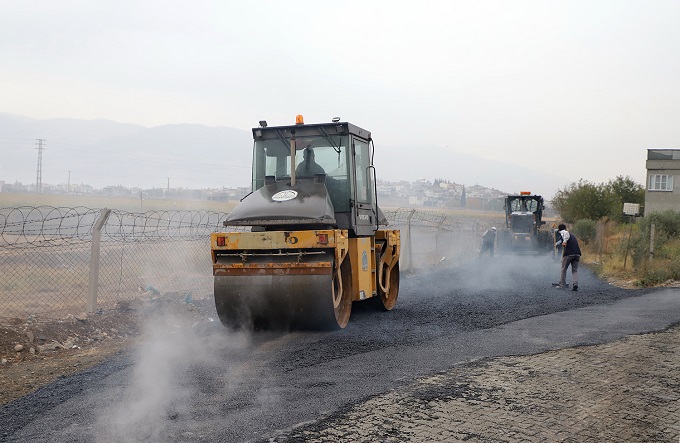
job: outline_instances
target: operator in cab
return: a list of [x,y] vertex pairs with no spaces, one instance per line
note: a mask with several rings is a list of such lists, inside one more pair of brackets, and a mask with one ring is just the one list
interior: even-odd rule
[[296,168],[296,177],[313,177],[317,174],[325,174],[325,171],[322,166],[315,162],[315,157],[314,150],[310,147],[306,147],[303,152],[303,160]]

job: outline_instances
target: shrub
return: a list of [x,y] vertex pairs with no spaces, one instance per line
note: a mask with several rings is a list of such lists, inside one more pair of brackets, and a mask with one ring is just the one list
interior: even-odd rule
[[643,274],[640,280],[640,286],[653,286],[665,283],[670,280],[680,280],[680,262],[674,261],[658,260],[660,261],[655,261],[650,264]]
[[641,220],[640,224],[648,233],[650,224],[655,224],[656,232],[663,235],[670,239],[676,238],[680,237],[680,212],[669,210],[658,212],[652,212],[651,214],[647,215]]
[[578,239],[582,241],[586,244],[591,242],[595,240],[596,234],[596,221],[587,219],[582,219],[576,221],[571,229]]
[[651,225],[655,224],[654,247],[655,251],[659,251],[662,246],[672,240],[680,238],[680,213],[676,211],[669,210],[660,212],[654,212],[641,219],[638,224],[639,233],[631,244],[632,253],[636,264],[645,260],[649,253],[649,244],[651,236]]

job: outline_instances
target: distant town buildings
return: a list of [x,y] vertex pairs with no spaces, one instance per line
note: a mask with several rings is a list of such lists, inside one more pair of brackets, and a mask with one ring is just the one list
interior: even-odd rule
[[[377,185],[378,198],[383,206],[402,206],[436,208],[462,208],[499,211],[503,209],[503,198],[507,193],[479,185],[467,186],[443,179],[436,179],[432,182],[422,177],[414,182],[404,181],[393,182],[378,180]],[[240,200],[250,192],[250,187],[207,189],[168,188],[164,187],[145,189],[134,187],[130,188],[118,185],[96,189],[87,184],[53,185],[42,183],[41,194],[57,194],[86,195],[112,197],[126,197],[163,198],[222,201]],[[24,184],[17,182],[10,184],[0,181],[0,192],[27,193],[37,192],[35,184]]]
[[442,179],[435,179],[434,183],[422,178],[413,182],[402,181],[398,182],[390,182],[378,180],[377,186],[378,198],[389,205],[395,206],[400,204],[405,206],[440,208],[464,208],[483,210],[502,210],[504,198],[508,193],[478,185],[467,186]]

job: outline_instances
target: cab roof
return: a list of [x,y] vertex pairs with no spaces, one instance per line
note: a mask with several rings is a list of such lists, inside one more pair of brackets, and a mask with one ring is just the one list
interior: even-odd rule
[[328,123],[298,124],[282,126],[271,126],[252,128],[253,140],[260,140],[284,137],[289,138],[293,133],[297,136],[334,135],[344,135],[351,134],[367,140],[371,140],[371,132],[347,122],[332,122]]

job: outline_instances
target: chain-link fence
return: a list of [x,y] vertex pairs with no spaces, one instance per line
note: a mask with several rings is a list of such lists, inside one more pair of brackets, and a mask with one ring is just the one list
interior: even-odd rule
[[[226,229],[220,224],[227,214],[207,211],[158,211],[139,213],[104,209],[49,207],[0,208],[0,318],[73,314],[89,310],[110,308],[119,302],[143,296],[172,295],[186,299],[211,297],[213,284],[209,239],[209,233]],[[474,253],[479,246],[479,233],[493,223],[453,217],[438,212],[399,208],[385,213],[391,227],[402,231],[402,269],[406,270],[424,266],[450,263]]]
[[492,226],[500,226],[504,221],[495,221],[487,219],[483,221],[475,218],[457,217],[437,211],[430,211],[407,208],[401,208],[384,212],[390,225],[401,230],[402,245],[401,249],[400,268],[405,270],[444,263],[453,264],[462,259],[468,258],[476,253],[479,249],[481,241],[481,233]]

